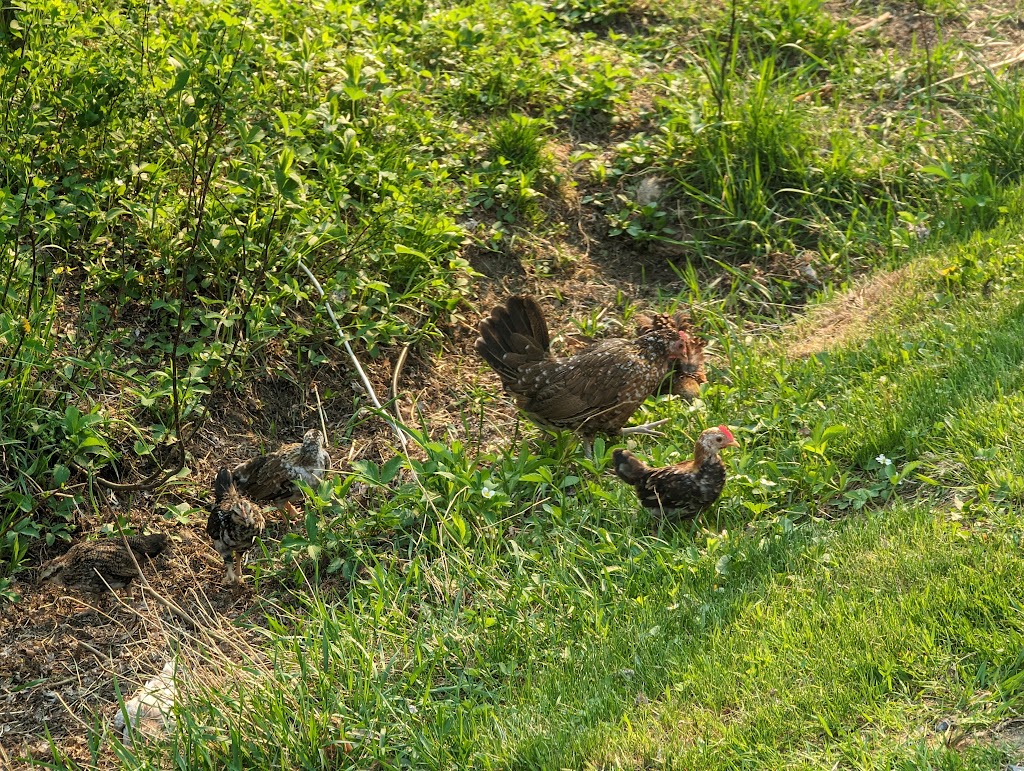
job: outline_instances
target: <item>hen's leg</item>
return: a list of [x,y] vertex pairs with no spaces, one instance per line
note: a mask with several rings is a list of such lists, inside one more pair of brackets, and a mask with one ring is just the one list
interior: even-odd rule
[[243,552],[236,552],[235,557],[235,577],[234,582],[240,586],[243,582]]
[[583,447],[584,457],[588,460],[593,460],[593,445],[592,440],[588,437],[581,437],[581,442]]
[[628,426],[621,429],[620,434],[625,436],[638,434],[656,436],[664,436],[663,432],[655,431],[654,429],[669,422],[668,418],[663,419],[636,426]]

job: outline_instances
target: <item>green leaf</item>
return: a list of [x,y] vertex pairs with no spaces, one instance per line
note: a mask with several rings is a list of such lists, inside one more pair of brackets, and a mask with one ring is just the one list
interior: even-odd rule
[[465,544],[468,540],[468,527],[464,519],[458,514],[453,512],[450,521],[457,531],[459,542]]
[[732,555],[728,554],[724,554],[716,561],[715,571],[717,575],[720,575],[727,578],[730,573],[730,566],[733,559]]
[[187,69],[181,69],[178,73],[172,86],[165,94],[165,98],[169,98],[177,94],[182,91],[190,79],[191,71]]
[[395,252],[398,254],[404,254],[419,257],[423,259],[427,259],[425,254],[423,252],[396,242],[393,247]]
[[15,500],[19,509],[27,513],[31,512],[33,508],[34,500],[32,496],[25,494],[15,493],[11,493],[12,498]]
[[62,464],[59,464],[53,467],[52,478],[55,485],[59,487],[64,485],[70,479],[70,469],[66,466]]

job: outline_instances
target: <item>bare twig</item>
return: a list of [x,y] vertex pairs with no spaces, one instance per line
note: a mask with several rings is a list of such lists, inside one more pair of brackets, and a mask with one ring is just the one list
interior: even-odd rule
[[399,382],[401,374],[403,370],[411,347],[411,343],[406,343],[403,347],[400,353],[393,372],[391,387],[392,402],[397,419],[400,423],[404,421],[401,411],[399,400]]
[[389,417],[385,417],[387,414],[377,396],[364,370],[341,327],[336,317],[331,304],[318,280],[300,258],[297,264],[307,276],[323,300],[329,316],[362,382],[363,386],[379,414],[389,425],[398,438],[404,453],[408,457],[407,438],[403,428]]
[[329,435],[327,431],[325,415],[320,397],[318,386],[314,383],[312,387],[316,398],[319,417],[320,419],[322,433],[325,441],[329,443]]
[[850,30],[851,34],[860,34],[871,30],[884,24],[892,19],[893,15],[889,12],[886,12],[874,18],[857,26]]

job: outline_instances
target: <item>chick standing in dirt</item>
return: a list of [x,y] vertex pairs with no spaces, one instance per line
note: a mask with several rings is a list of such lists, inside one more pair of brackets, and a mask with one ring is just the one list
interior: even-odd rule
[[214,547],[226,563],[225,584],[242,584],[242,556],[253,547],[256,537],[261,536],[265,528],[265,520],[257,505],[238,492],[230,470],[221,467],[214,482],[215,500],[208,519],[207,532],[213,541]]
[[255,457],[230,470],[230,475],[239,493],[253,501],[274,503],[290,526],[292,516],[299,517],[292,501],[302,500],[302,492],[295,483],[299,481],[311,486],[318,484],[331,464],[324,436],[320,430],[312,429],[304,434],[302,443],[287,444],[275,452]]

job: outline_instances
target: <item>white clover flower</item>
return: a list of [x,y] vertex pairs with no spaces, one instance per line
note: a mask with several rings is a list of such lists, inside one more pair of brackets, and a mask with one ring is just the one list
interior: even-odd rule
[[490,499],[494,497],[495,491],[488,486],[484,485],[480,492],[481,496],[486,499]]
[[892,464],[892,460],[888,458],[883,454],[881,454],[875,458],[876,462],[883,465],[888,466]]

